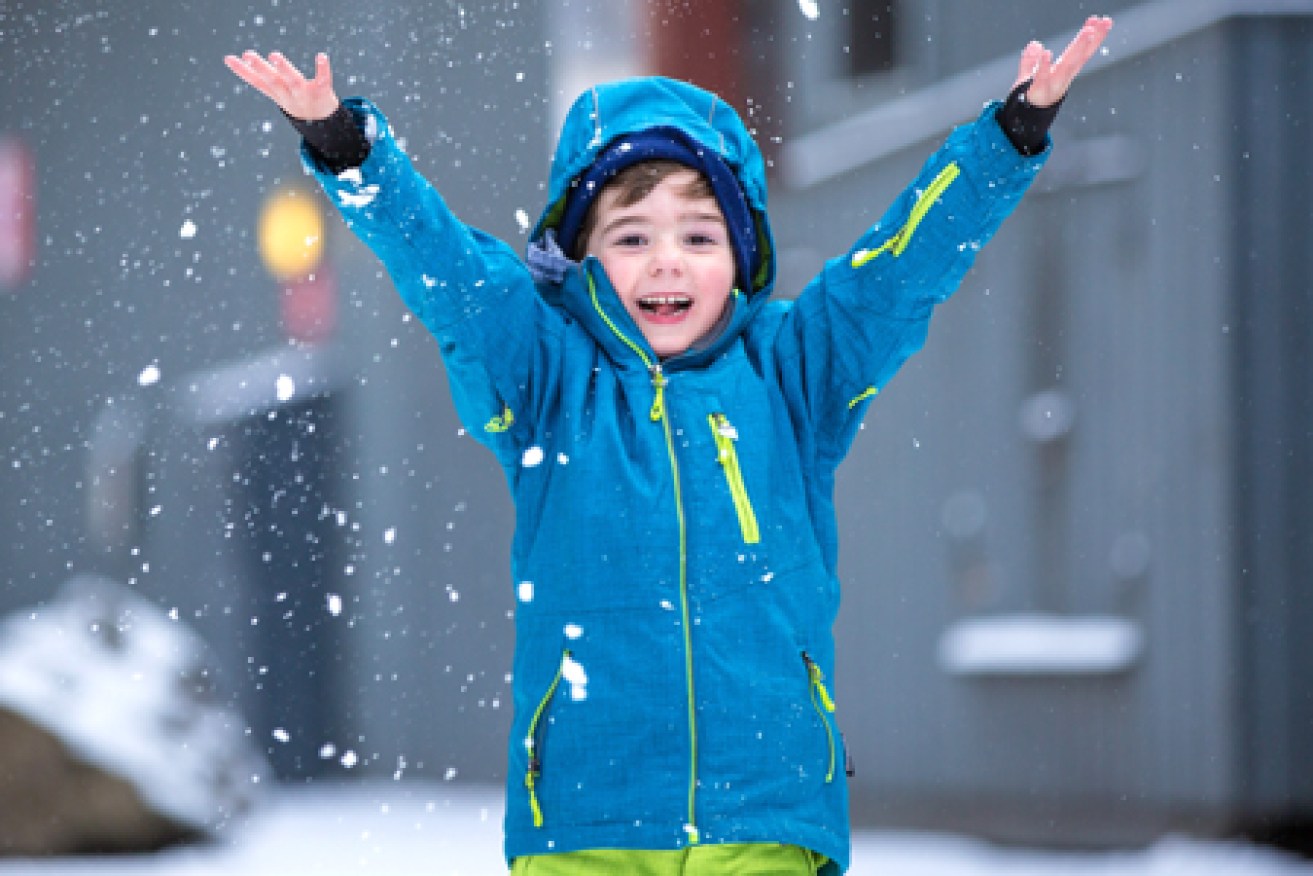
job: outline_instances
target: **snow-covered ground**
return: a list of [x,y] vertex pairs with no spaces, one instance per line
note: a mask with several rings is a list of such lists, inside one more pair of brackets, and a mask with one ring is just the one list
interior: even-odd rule
[[[264,802],[257,816],[236,831],[227,843],[203,848],[184,848],[155,855],[47,860],[0,860],[0,876],[127,876],[237,874],[244,876],[287,876],[309,874],[396,876],[492,876],[505,873],[500,856],[501,791],[421,782],[372,784],[324,785],[279,791]],[[1058,876],[1290,876],[1313,873],[1313,864],[1259,846],[1167,838],[1140,852],[1076,853],[1004,848],[961,837],[903,832],[859,831],[854,840],[853,876]]]

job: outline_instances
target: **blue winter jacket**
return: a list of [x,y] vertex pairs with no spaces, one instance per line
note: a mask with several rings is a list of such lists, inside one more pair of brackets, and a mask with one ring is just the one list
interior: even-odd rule
[[348,224],[379,255],[408,306],[437,338],[462,422],[498,457],[508,480],[518,514],[511,561],[517,611],[505,834],[506,858],[592,848],[677,849],[696,843],[792,843],[828,856],[833,874],[848,868],[849,836],[841,716],[832,699],[833,623],[839,603],[833,479],[871,399],[924,339],[932,309],[955,289],[979,249],[1013,208],[1045,159],[1019,156],[987,107],[978,121],[955,131],[901,196],[847,254],[829,263],[795,301],[770,301],[775,271],[762,156],[734,110],[714,96],[683,83],[651,77],[601,86],[580,97],[565,122],[551,172],[548,208],[531,236],[538,241],[557,220],[568,184],[615,135],[653,126],[674,126],[721,155],[739,177],[756,217],[764,262],[751,290],[734,293],[725,330],[705,347],[659,362],[621,304],[596,258],[569,267],[560,283],[537,282],[508,245],[460,222],[404,155],[378,110],[362,100],[348,101],[373,143],[364,165],[335,177],[306,157]]

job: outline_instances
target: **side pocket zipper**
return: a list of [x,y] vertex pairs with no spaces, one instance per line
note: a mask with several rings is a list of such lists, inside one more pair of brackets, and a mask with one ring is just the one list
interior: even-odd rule
[[742,537],[745,544],[757,544],[760,540],[758,524],[744,484],[736,449],[738,433],[724,413],[709,414],[708,419],[716,446],[718,461],[722,466],[740,526]]
[[835,711],[835,705],[824,682],[824,676],[822,671],[804,650],[801,655],[808,672],[810,681],[810,693],[813,706],[821,720],[826,733],[829,759],[825,779],[826,783],[833,782],[836,763],[836,748],[831,716]]
[[544,821],[543,814],[537,797],[536,788],[537,780],[541,773],[541,762],[538,754],[539,744],[538,733],[542,719],[561,682],[566,661],[570,658],[570,650],[565,650],[553,680],[540,700],[531,718],[525,740],[528,762],[524,781],[528,795],[535,828],[542,828]]

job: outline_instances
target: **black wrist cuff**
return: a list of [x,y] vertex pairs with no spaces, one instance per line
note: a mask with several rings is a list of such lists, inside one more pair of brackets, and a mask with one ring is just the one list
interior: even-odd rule
[[1044,151],[1049,130],[1065,98],[1048,107],[1038,107],[1028,101],[1026,97],[1032,81],[1028,79],[1014,88],[997,114],[998,121],[1009,139],[1020,154],[1028,156],[1038,155]]
[[328,117],[318,120],[303,120],[285,114],[292,125],[332,173],[338,174],[348,169],[361,166],[369,154],[370,144],[357,122],[353,113],[343,104],[339,103],[335,111]]

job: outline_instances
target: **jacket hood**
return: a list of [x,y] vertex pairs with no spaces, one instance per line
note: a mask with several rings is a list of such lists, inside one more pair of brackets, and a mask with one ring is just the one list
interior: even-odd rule
[[720,97],[689,83],[663,77],[639,77],[597,85],[578,97],[566,115],[551,166],[547,205],[532,234],[531,244],[541,244],[547,231],[559,226],[572,185],[616,138],[656,129],[675,128],[695,144],[716,154],[729,167],[741,187],[756,224],[759,263],[747,297],[759,301],[767,298],[776,273],[773,239],[766,212],[767,192],[765,166],[760,150],[735,110]]

